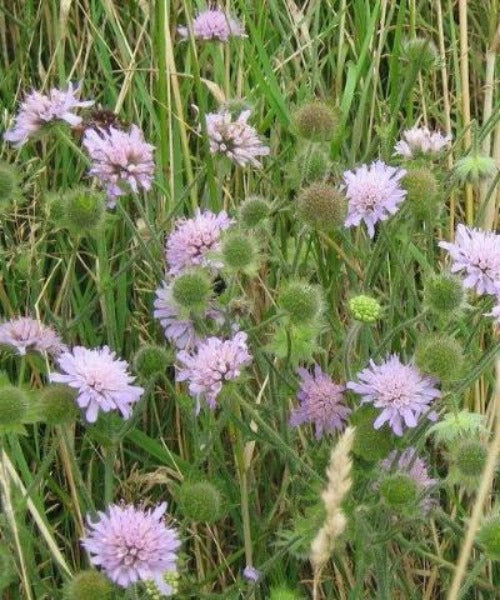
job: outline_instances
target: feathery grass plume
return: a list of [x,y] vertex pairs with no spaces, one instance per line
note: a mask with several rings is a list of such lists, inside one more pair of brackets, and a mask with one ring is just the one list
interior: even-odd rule
[[322,493],[322,497],[326,513],[326,518],[324,524],[311,544],[310,561],[313,567],[316,580],[320,571],[329,559],[337,539],[343,532],[348,522],[341,505],[352,485],[351,473],[352,461],[350,454],[354,440],[355,427],[348,427],[332,450],[329,465],[326,472],[328,480],[327,487]]

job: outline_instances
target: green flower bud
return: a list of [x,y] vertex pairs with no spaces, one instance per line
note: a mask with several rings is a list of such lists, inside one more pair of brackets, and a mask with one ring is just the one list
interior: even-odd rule
[[439,65],[439,53],[434,43],[430,40],[426,38],[414,38],[405,40],[402,47],[402,56],[410,65],[414,65],[420,70],[427,71],[431,71]]
[[454,176],[462,183],[467,183],[476,184],[491,177],[494,177],[498,170],[495,159],[489,156],[477,153],[473,153],[460,159],[456,163],[454,169]]
[[0,541],[0,592],[5,590],[18,579],[15,562],[14,563],[13,554],[7,543],[3,541]]
[[327,154],[323,149],[311,144],[299,152],[296,157],[292,162],[289,167],[287,175],[291,188],[298,189],[313,182],[325,180],[331,168],[331,163]]
[[424,285],[424,302],[427,308],[436,314],[442,316],[446,316],[451,315],[460,309],[464,302],[465,292],[462,281],[457,277],[449,273],[435,274],[428,277]]
[[470,439],[487,434],[487,428],[485,424],[485,418],[482,414],[470,412],[463,410],[456,413],[447,413],[436,423],[428,429],[427,435],[433,435],[436,443],[442,443],[451,447],[462,438],[466,438]]
[[222,243],[222,253],[225,267],[230,271],[237,272],[241,272],[250,275],[254,274],[258,268],[258,250],[255,242],[253,238],[244,234],[237,232],[231,232],[224,236]]
[[187,518],[195,522],[204,522],[211,523],[216,521],[221,518],[223,510],[223,499],[222,495],[217,487],[207,481],[200,481],[194,482],[186,481],[180,486],[178,491],[177,500],[181,513]]
[[200,313],[204,311],[212,294],[212,282],[207,272],[201,269],[196,269],[182,274],[175,278],[172,289],[173,298],[181,308],[191,311]]
[[415,353],[415,361],[420,370],[424,373],[434,376],[444,382],[455,381],[461,377],[464,360],[463,350],[461,344],[450,336],[441,334],[430,334],[422,339],[417,345]]
[[77,420],[79,413],[76,398],[77,394],[75,390],[69,386],[62,384],[51,384],[42,389],[37,401],[38,406],[37,411],[41,420],[46,423],[52,425],[59,425],[72,423]]
[[437,178],[429,168],[423,167],[417,167],[408,169],[402,181],[403,188],[407,190],[407,202],[414,216],[418,219],[425,219],[436,215],[440,207],[440,192]]
[[22,424],[27,414],[29,404],[29,400],[25,392],[21,389],[11,385],[0,387],[0,426],[8,427]]
[[96,230],[100,227],[103,221],[106,209],[106,202],[103,194],[83,187],[79,187],[64,192],[63,196],[64,208],[64,217],[67,228],[79,234]]
[[270,592],[270,596],[269,600],[301,600],[302,596],[301,596],[295,591],[283,585],[284,586],[280,586],[271,588]]
[[158,375],[165,373],[167,368],[172,362],[171,355],[165,348],[157,345],[143,345],[137,352],[134,358],[134,370],[142,377],[146,380],[154,378]]
[[484,444],[477,440],[464,440],[452,447],[452,459],[457,468],[458,472],[466,477],[471,477],[476,478],[480,476],[485,464],[487,455],[487,450]]
[[313,229],[328,231],[343,225],[345,219],[347,207],[347,202],[344,194],[329,184],[320,182],[315,182],[300,192],[297,201],[297,213],[299,218]]
[[47,192],[44,197],[45,212],[55,226],[62,228],[66,227],[66,214],[65,210],[66,204],[64,197],[60,192]]
[[419,492],[417,485],[412,477],[405,473],[398,472],[386,475],[380,485],[380,493],[388,507],[396,512],[401,512],[410,507],[416,505]]
[[322,298],[320,289],[305,282],[301,281],[290,281],[285,283],[279,293],[278,300],[278,306],[285,312],[292,323],[298,325],[310,324],[317,320],[322,311]]
[[248,228],[253,228],[260,224],[264,220],[269,217],[271,210],[270,204],[263,198],[256,196],[251,196],[242,203],[239,208],[239,215],[242,226]]
[[[159,589],[155,581],[151,580],[145,581],[146,592],[151,599],[152,600],[162,600],[166,597]],[[173,595],[177,592],[179,585],[179,574],[176,572],[167,572],[163,574],[163,576],[165,583],[171,586]]]
[[376,299],[365,295],[359,295],[352,298],[349,302],[349,308],[355,319],[364,323],[374,323],[379,319],[382,313],[382,308]]
[[15,166],[3,161],[0,161],[0,206],[4,206],[9,202],[14,199],[18,192],[19,178],[19,174],[17,169]]
[[299,136],[316,142],[323,141],[330,141],[334,136],[337,130],[339,123],[338,111],[322,101],[315,100],[306,104],[299,108],[295,115],[295,127],[296,131]]
[[356,426],[353,448],[353,454],[362,459],[369,462],[377,462],[387,457],[394,446],[394,437],[391,430],[387,424],[386,424],[378,430],[374,429],[374,422],[380,412],[370,406],[363,406],[354,412],[351,417],[351,423]]
[[479,543],[482,547],[487,557],[491,560],[500,561],[500,514],[497,514],[484,521],[484,522],[480,528],[477,536]]
[[74,578],[64,586],[64,600],[112,600],[113,587],[109,580],[104,575],[97,571],[89,569],[76,574]]

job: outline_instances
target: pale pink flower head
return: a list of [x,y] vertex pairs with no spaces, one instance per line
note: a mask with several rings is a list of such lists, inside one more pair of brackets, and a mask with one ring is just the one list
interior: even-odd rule
[[130,418],[133,405],[139,400],[145,390],[141,387],[132,385],[134,378],[128,373],[128,364],[124,361],[116,358],[116,354],[107,347],[93,349],[77,346],[70,351],[64,352],[59,358],[58,363],[61,373],[53,373],[49,376],[51,381],[65,384],[77,390],[78,394],[76,400],[77,404],[86,411],[86,418],[89,423],[96,422],[99,411],[106,412],[118,410],[125,419]]
[[210,113],[206,115],[206,125],[211,153],[225,156],[238,165],[244,167],[249,164],[255,168],[261,168],[261,164],[257,158],[269,155],[270,149],[261,140],[256,130],[248,122],[252,110],[243,110],[236,119],[229,110],[222,110],[216,113]]
[[379,464],[382,469],[387,472],[401,472],[411,477],[415,483],[421,497],[420,505],[424,514],[428,512],[434,503],[429,494],[430,490],[439,482],[435,479],[429,477],[427,464],[423,459],[419,457],[415,448],[409,447],[400,454],[394,449],[386,459],[382,460]]
[[125,131],[111,127],[106,129],[100,128],[86,128],[82,142],[90,157],[92,162],[89,173],[98,178],[102,186],[106,189],[108,196],[108,206],[111,208],[115,206],[117,197],[124,195],[130,190],[137,194],[141,189],[150,190],[154,176],[155,164],[153,156],[154,146],[145,142],[143,131],[133,124],[129,130]]
[[[215,40],[223,42],[227,42],[230,37],[246,37],[243,26],[235,19],[222,10],[215,8],[210,8],[198,13],[192,23],[192,34],[195,39],[206,41]],[[188,27],[178,27],[179,34],[185,39],[189,37],[190,33]]]
[[421,155],[437,155],[444,149],[450,146],[452,139],[451,135],[444,136],[438,131],[431,132],[427,127],[414,127],[403,132],[401,140],[394,146],[395,155],[399,155],[409,159]]
[[199,411],[199,400],[203,398],[211,409],[215,409],[217,405],[217,398],[225,382],[239,377],[243,368],[250,364],[252,358],[247,345],[247,334],[243,332],[237,332],[231,339],[223,340],[217,337],[210,337],[198,345],[196,352],[192,354],[182,351],[178,353],[177,358],[180,364],[176,377],[177,381],[188,381],[190,395],[198,401],[197,413]]
[[166,244],[166,259],[169,266],[169,275],[178,275],[193,266],[203,266],[218,270],[224,265],[215,255],[220,249],[221,233],[233,224],[234,220],[229,218],[225,210],[215,214],[210,211],[202,212],[198,209],[194,217],[190,219],[180,218],[176,223],[174,229],[167,239]]
[[153,509],[147,510],[129,505],[114,504],[109,506],[106,512],[98,512],[98,520],[93,520],[87,516],[87,533],[82,539],[82,544],[90,555],[91,563],[101,568],[112,581],[124,588],[132,587],[136,582],[154,582],[159,590],[168,597],[175,591],[165,580],[165,575],[177,572],[178,553],[181,544],[178,533],[175,529],[166,525],[164,521],[166,502]]
[[57,333],[50,327],[44,325],[36,320],[29,317],[18,317],[0,324],[0,344],[14,348],[19,355],[24,355],[30,351],[45,353],[53,356],[57,356],[62,352],[66,350],[66,347]]
[[374,225],[379,221],[384,221],[397,212],[407,193],[400,185],[401,179],[406,175],[406,171],[388,165],[379,160],[369,165],[363,165],[353,171],[346,171],[343,175],[344,183],[343,187],[348,201],[348,215],[345,223],[346,227],[358,226],[362,221],[366,224],[369,236],[373,238],[375,231]]
[[452,259],[451,272],[463,272],[465,276],[464,283],[465,287],[475,289],[478,295],[489,294],[500,294],[500,235],[495,233],[472,228],[459,224],[456,229],[455,242],[451,243],[443,241],[439,242],[440,247],[448,251]]
[[295,427],[305,423],[314,423],[316,439],[320,439],[326,433],[341,431],[345,426],[347,418],[351,411],[344,403],[345,386],[334,383],[330,377],[316,364],[314,374],[310,374],[306,369],[301,368],[297,370],[301,378],[299,391],[297,397],[300,403],[299,407],[293,410],[290,419],[290,425]]
[[78,99],[81,89],[81,84],[70,84],[66,90],[52,88],[47,95],[35,90],[27,95],[21,105],[13,125],[4,135],[4,139],[12,143],[17,147],[22,147],[30,138],[38,133],[44,125],[56,121],[64,121],[74,128],[82,122],[82,118],[75,114],[76,108],[83,108],[93,105],[94,101],[82,101]]
[[437,379],[423,375],[415,366],[403,364],[396,355],[392,355],[382,365],[376,365],[373,360],[369,360],[369,366],[358,374],[358,382],[347,382],[347,388],[362,396],[362,404],[369,403],[382,410],[374,423],[374,428],[378,429],[387,422],[397,436],[402,436],[404,427],[412,428],[416,427],[421,416],[427,413],[427,418],[431,420],[437,420],[437,414],[433,411],[429,412],[434,399],[441,397],[441,393],[436,387]]

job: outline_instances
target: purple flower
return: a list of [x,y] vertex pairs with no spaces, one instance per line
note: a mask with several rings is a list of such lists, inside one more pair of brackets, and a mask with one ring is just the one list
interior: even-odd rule
[[256,583],[261,579],[262,575],[262,573],[257,569],[252,566],[246,566],[244,570],[243,571],[243,577],[248,581],[252,583]]
[[0,345],[5,345],[15,348],[20,355],[25,355],[27,351],[34,351],[42,353],[46,353],[53,356],[57,356],[67,349],[56,332],[51,328],[29,317],[19,317],[0,324]]
[[224,265],[214,256],[220,249],[221,232],[227,229],[235,222],[229,218],[225,211],[215,214],[210,211],[201,212],[198,208],[195,217],[189,219],[181,218],[176,222],[174,231],[168,236],[166,244],[166,259],[170,267],[169,274],[174,275],[180,274],[190,267],[195,266],[204,266],[218,269]]
[[177,571],[177,564],[180,541],[176,530],[165,525],[163,518],[167,504],[163,503],[152,510],[146,510],[129,505],[109,505],[107,512],[98,512],[99,519],[94,523],[87,517],[88,529],[81,543],[91,556],[91,563],[102,568],[112,581],[125,588],[129,587],[139,581],[153,581],[162,593],[169,595],[173,593],[173,588],[165,582],[165,575]]
[[22,147],[29,139],[40,131],[43,126],[53,121],[63,120],[73,127],[79,125],[83,119],[74,113],[75,109],[91,106],[94,101],[79,101],[78,97],[81,90],[81,84],[69,85],[67,90],[51,89],[47,95],[35,90],[27,95],[21,105],[12,127],[5,132],[4,139],[12,143],[17,147]]
[[257,157],[269,155],[270,148],[262,143],[255,129],[247,123],[252,111],[244,109],[234,121],[232,113],[223,109],[221,112],[207,114],[206,119],[207,135],[208,133],[211,154],[221,154],[227,157],[235,163],[243,167],[249,164],[256,168],[262,167]]
[[384,221],[397,212],[407,193],[400,185],[400,180],[405,176],[406,171],[388,165],[381,161],[376,161],[370,165],[363,165],[354,171],[346,171],[343,175],[345,185],[343,187],[348,200],[348,215],[345,223],[346,227],[358,226],[363,220],[366,224],[369,236],[373,237],[375,232],[374,225],[379,221]]
[[63,373],[53,373],[50,377],[51,381],[65,384],[78,390],[77,402],[80,407],[86,409],[86,420],[91,423],[96,422],[99,411],[108,412],[115,409],[119,410],[125,419],[131,416],[131,408],[140,398],[144,391],[141,387],[131,385],[134,379],[128,372],[128,366],[125,361],[117,359],[115,354],[106,346],[95,349],[88,349],[77,345],[70,351],[65,352],[59,357],[58,364]]
[[154,175],[155,167],[153,155],[154,146],[145,142],[143,132],[133,124],[128,132],[112,127],[106,129],[100,128],[87,128],[82,142],[92,161],[90,174],[98,178],[107,191],[108,197],[108,206],[112,209],[116,204],[116,198],[127,193],[129,187],[134,193],[138,193],[140,188],[150,190]]
[[451,134],[444,136],[438,131],[432,132],[426,127],[415,127],[404,131],[402,135],[402,139],[394,146],[395,155],[400,155],[406,158],[412,158],[419,154],[437,154],[442,150],[450,145],[452,140]]
[[301,378],[300,387],[297,396],[300,402],[300,406],[292,411],[290,419],[290,425],[295,427],[305,423],[314,423],[316,439],[321,439],[325,432],[333,432],[344,428],[347,417],[351,411],[344,403],[344,396],[345,386],[335,384],[329,376],[322,371],[320,367],[316,364],[313,376],[304,368],[297,369]]
[[190,394],[198,401],[197,413],[199,411],[199,399],[204,398],[210,409],[215,409],[217,404],[217,397],[222,389],[224,382],[238,378],[241,373],[241,369],[248,365],[252,359],[247,346],[247,334],[243,332],[237,332],[232,339],[224,340],[217,337],[210,337],[200,344],[193,355],[185,351],[178,352],[177,359],[185,365],[179,369],[176,377],[178,381],[188,381]]
[[[191,320],[181,317],[179,309],[172,297],[172,293],[171,284],[164,281],[160,287],[156,290],[156,297],[154,303],[154,317],[159,320],[164,329],[166,339],[173,344],[180,350],[189,350],[194,348],[200,343],[201,338],[196,331],[194,325]],[[221,312],[210,308],[205,314],[205,318],[213,321],[221,325],[224,319]]]
[[[413,428],[417,426],[419,418],[428,411],[434,399],[441,397],[441,392],[435,387],[437,380],[431,377],[422,375],[414,366],[402,364],[396,355],[392,355],[382,365],[376,365],[371,359],[368,367],[358,374],[358,382],[347,382],[347,388],[362,396],[362,404],[371,403],[382,410],[374,423],[374,428],[379,429],[387,421],[394,432],[397,436],[403,436],[403,427]],[[437,420],[437,414],[433,411],[427,415],[430,420]]]
[[390,472],[401,472],[411,477],[415,483],[419,492],[422,496],[421,505],[423,512],[427,513],[432,506],[433,501],[429,496],[429,491],[437,482],[437,480],[429,477],[426,462],[418,456],[415,448],[409,447],[398,456],[398,451],[394,450],[390,453],[388,457],[379,463],[381,468],[385,471]]
[[455,243],[440,241],[439,246],[449,252],[452,259],[451,272],[458,272],[463,271],[465,275],[464,284],[466,288],[474,288],[479,295],[486,294],[500,294],[500,235],[472,228],[459,224],[456,230]]
[[[216,8],[211,8],[206,10],[199,12],[192,23],[192,33],[195,39],[204,40],[217,40],[223,42],[227,42],[230,37],[246,37],[243,26],[236,20],[223,11]],[[178,27],[179,34],[184,38],[188,38],[190,33],[187,27]]]

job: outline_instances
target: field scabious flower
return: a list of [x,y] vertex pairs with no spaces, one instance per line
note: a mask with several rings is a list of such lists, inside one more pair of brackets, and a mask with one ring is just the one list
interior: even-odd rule
[[174,590],[165,580],[165,575],[177,571],[177,562],[180,543],[177,531],[164,523],[163,518],[167,504],[163,503],[153,509],[146,510],[129,505],[111,505],[106,512],[98,512],[99,519],[94,522],[88,518],[88,527],[82,544],[91,556],[91,563],[101,567],[110,579],[126,589],[138,581],[148,582],[152,580],[163,594],[170,595]]
[[181,218],[176,223],[174,231],[168,237],[166,243],[166,259],[170,268],[169,275],[177,275],[183,272],[188,268],[194,266],[203,266],[218,269],[223,266],[220,259],[215,258],[215,253],[219,252],[221,247],[221,232],[228,229],[235,221],[229,218],[226,212],[222,211],[217,214],[207,211],[202,212],[198,209],[196,215],[190,219]]
[[78,391],[76,402],[82,408],[86,409],[86,420],[91,423],[96,422],[99,411],[107,412],[118,409],[124,418],[129,418],[131,414],[131,408],[140,398],[144,391],[142,387],[131,385],[133,378],[128,372],[128,366],[126,362],[116,358],[115,354],[106,346],[95,349],[88,349],[77,345],[70,351],[64,352],[59,358],[58,362],[61,373],[52,373],[50,377],[51,381],[68,385]]
[[354,171],[347,171],[343,173],[344,184],[343,188],[348,200],[348,215],[345,223],[346,227],[358,226],[362,221],[366,224],[369,236],[373,238],[375,231],[374,226],[379,221],[385,221],[399,210],[399,206],[404,200],[407,193],[400,185],[401,179],[406,175],[406,171],[388,165],[379,160],[369,165],[363,165]]
[[440,241],[439,246],[448,251],[452,259],[451,271],[455,273],[463,271],[466,276],[464,280],[465,287],[474,288],[478,295],[489,294],[500,294],[500,235],[490,232],[484,231],[459,224],[456,230],[455,243]]
[[[192,34],[195,39],[207,41],[210,40],[217,40],[223,42],[227,42],[230,37],[246,37],[244,27],[235,19],[230,16],[225,12],[216,8],[209,8],[198,13],[192,23]],[[178,27],[178,31],[182,38],[188,38],[190,34],[188,27]]]
[[135,194],[141,188],[147,191],[151,188],[155,167],[153,155],[154,146],[145,142],[143,132],[133,124],[128,132],[111,127],[104,129],[86,128],[82,142],[92,161],[89,173],[98,178],[107,191],[108,197],[108,206],[112,209],[116,204],[116,198],[125,194],[128,186]]
[[0,345],[9,346],[16,349],[18,355],[24,355],[29,351],[34,351],[42,353],[46,353],[53,356],[57,356],[66,349],[66,347],[56,332],[50,327],[44,325],[36,320],[29,317],[18,317],[0,324]]
[[401,140],[394,146],[395,155],[399,155],[405,158],[413,158],[420,154],[435,155],[439,153],[445,148],[450,146],[452,139],[451,135],[444,136],[438,131],[432,132],[426,127],[414,127],[403,132]]
[[82,101],[78,99],[81,89],[81,84],[70,84],[66,90],[52,88],[47,95],[35,90],[27,95],[21,105],[18,113],[15,118],[13,126],[4,133],[4,140],[13,143],[15,147],[22,147],[30,138],[38,133],[44,125],[54,121],[64,121],[74,128],[82,122],[82,118],[75,114],[75,109],[89,107],[95,103],[91,101]]
[[262,168],[257,157],[269,155],[270,151],[269,147],[263,144],[256,130],[247,122],[252,112],[244,109],[235,120],[230,111],[222,110],[216,113],[209,113],[206,117],[206,126],[209,139],[211,153],[224,155],[238,165],[243,167],[249,164],[255,168]]
[[303,368],[297,369],[301,379],[299,391],[297,395],[300,403],[299,407],[293,410],[290,420],[290,424],[295,427],[305,423],[314,423],[316,439],[320,439],[325,433],[341,430],[345,427],[346,420],[351,411],[343,402],[345,386],[334,383],[331,378],[316,364],[313,375]]
[[[422,375],[415,367],[403,364],[396,355],[392,355],[382,365],[376,365],[373,360],[370,360],[369,366],[358,374],[358,382],[347,382],[347,388],[362,396],[362,404],[369,403],[382,410],[374,423],[374,428],[379,429],[387,421],[394,432],[397,436],[402,436],[404,426],[412,428],[417,426],[419,418],[428,411],[433,400],[440,397],[441,393],[435,386],[438,381],[434,378]],[[433,411],[427,415],[430,420],[437,420],[437,414]]]
[[[202,397],[211,409],[215,409],[217,405],[217,397],[222,389],[224,382],[238,378],[241,374],[241,370],[251,362],[252,357],[248,350],[247,341],[247,334],[243,332],[238,332],[230,340],[223,340],[217,337],[210,337],[200,343],[194,355],[182,350],[177,356],[179,362],[184,365],[179,368],[176,379],[180,381],[187,381],[189,386],[189,392],[198,402]],[[197,410],[199,413],[199,404]]]

